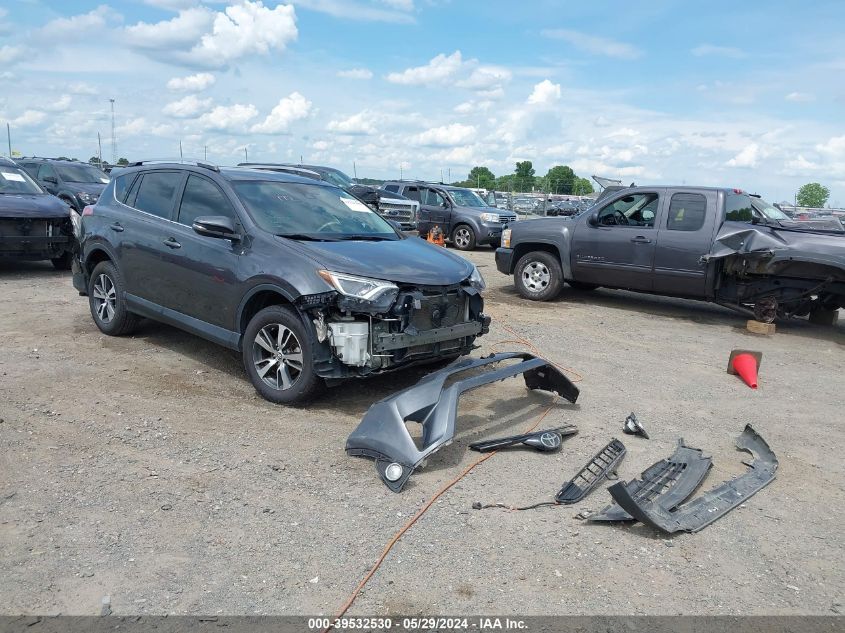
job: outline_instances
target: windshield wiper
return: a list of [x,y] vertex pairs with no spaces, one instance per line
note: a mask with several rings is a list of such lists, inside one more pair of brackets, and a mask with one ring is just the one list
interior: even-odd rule
[[295,233],[293,234],[275,234],[276,236],[294,240],[307,241],[333,242],[338,240],[331,238],[327,238],[306,234],[299,234]]
[[395,237],[391,235],[376,235],[354,234],[340,236],[336,241],[392,241]]

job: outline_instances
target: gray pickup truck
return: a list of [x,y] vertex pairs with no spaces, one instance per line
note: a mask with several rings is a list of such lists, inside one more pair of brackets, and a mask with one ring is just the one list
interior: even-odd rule
[[618,190],[575,219],[547,218],[516,223],[502,233],[502,246],[496,250],[496,266],[501,273],[513,275],[516,288],[524,298],[541,301],[555,298],[565,283],[575,288],[589,290],[600,286],[714,302],[766,322],[785,317],[809,315],[815,323],[835,323],[839,307],[845,307],[845,231],[807,227],[763,212],[771,206],[738,189],[698,187],[638,187]]

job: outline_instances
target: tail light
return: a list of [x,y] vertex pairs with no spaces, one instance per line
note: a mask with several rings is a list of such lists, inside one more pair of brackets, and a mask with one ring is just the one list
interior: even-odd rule
[[84,216],[92,216],[93,214],[94,206],[92,205],[87,205],[89,206],[85,206],[83,210],[81,215]]

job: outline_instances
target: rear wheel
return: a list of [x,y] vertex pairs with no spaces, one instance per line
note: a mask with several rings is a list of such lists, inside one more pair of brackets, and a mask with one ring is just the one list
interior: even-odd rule
[[287,404],[297,404],[309,401],[323,386],[323,381],[314,373],[313,356],[310,340],[299,316],[291,310],[282,306],[270,306],[258,312],[250,321],[243,336],[243,363],[252,383],[261,396],[274,403]]
[[808,320],[812,323],[819,325],[833,326],[837,324],[839,313],[837,308],[832,310],[823,308],[817,308],[809,312]]
[[514,273],[514,283],[519,293],[527,299],[537,301],[546,301],[555,298],[560,292],[563,282],[563,277],[560,263],[553,254],[543,251],[537,251],[524,255],[517,263]]
[[476,245],[476,238],[474,230],[469,225],[462,224],[455,227],[451,236],[451,240],[455,247],[463,251],[470,251],[474,249]]
[[90,311],[97,327],[104,333],[111,336],[121,336],[131,333],[137,326],[139,317],[127,309],[124,296],[125,285],[118,269],[111,261],[102,261],[94,269],[89,280],[88,291]]

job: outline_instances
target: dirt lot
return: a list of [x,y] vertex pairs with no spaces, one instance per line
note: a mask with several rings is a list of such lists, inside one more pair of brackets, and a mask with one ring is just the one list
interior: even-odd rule
[[[845,476],[843,414],[845,324],[823,329],[801,321],[780,325],[774,338],[746,334],[744,319],[718,307],[611,291],[567,292],[554,304],[529,304],[517,298],[510,279],[496,273],[491,250],[471,254],[488,280],[487,305],[494,323],[478,354],[513,336],[500,326],[506,323],[554,360],[583,374],[578,405],[557,404],[543,425],[576,424],[581,431],[558,454],[498,453],[449,491],[402,539],[350,611],[354,614],[516,613],[521,614],[826,614],[842,612],[845,589]],[[444,483],[477,456],[466,449],[469,441],[526,429],[553,400],[548,394],[526,392],[520,378],[488,386],[464,397],[456,441],[434,457],[399,496],[379,482],[371,461],[346,457],[343,443],[370,403],[416,381],[421,372],[348,383],[305,410],[276,407],[256,397],[235,354],[166,326],[146,322],[134,338],[101,336],[67,275],[42,264],[0,265],[0,313],[4,342],[0,356],[0,599],[3,614],[97,614],[107,594],[115,614],[333,614],[400,526]],[[745,469],[733,442],[749,421],[766,438],[781,460],[776,481],[741,507],[698,534],[665,538],[643,526],[587,525],[574,517],[580,510],[602,508],[610,499],[603,487],[576,506],[517,512],[470,509],[474,501],[524,504],[546,500],[614,435],[629,448],[618,475],[628,480],[671,452],[679,436],[715,457],[705,489]],[[732,347],[749,347],[764,351],[758,392],[724,371]],[[653,437],[650,441],[621,435],[621,419],[634,410]]]

